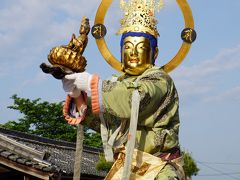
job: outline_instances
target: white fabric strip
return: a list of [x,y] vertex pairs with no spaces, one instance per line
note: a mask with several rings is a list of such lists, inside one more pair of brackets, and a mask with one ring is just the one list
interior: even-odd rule
[[103,146],[105,158],[107,162],[113,162],[113,152],[112,148],[108,143],[108,132],[105,120],[103,116],[103,113],[100,113],[99,115],[101,122],[100,129],[101,127],[101,135]]
[[[136,88],[133,92],[132,99],[131,112],[130,125],[127,144],[126,150],[126,154],[123,171],[122,178],[122,180],[128,180],[130,179],[131,169],[131,165],[134,149],[135,148],[136,134],[138,119],[139,109],[140,101],[140,97],[139,93],[137,89]],[[137,87],[137,83],[135,81],[135,87]]]
[[121,128],[121,126],[119,126],[110,137],[108,141],[108,143],[112,148],[113,146],[113,145],[118,134]]

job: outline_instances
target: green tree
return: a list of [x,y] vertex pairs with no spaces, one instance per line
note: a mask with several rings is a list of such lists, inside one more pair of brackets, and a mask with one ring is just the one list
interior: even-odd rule
[[[16,94],[11,97],[14,101],[13,105],[8,107],[8,108],[19,111],[24,116],[16,121],[10,121],[2,125],[2,127],[15,130],[37,135],[48,138],[52,139],[56,139],[69,141],[74,142],[76,141],[76,127],[68,124],[64,118],[62,112],[63,102],[52,103],[45,101],[42,102],[40,98],[33,100],[18,97]],[[93,131],[89,131],[89,128],[84,128],[85,139],[84,140],[84,144],[91,146],[97,147],[101,147],[101,139],[99,134],[97,134]],[[88,116],[88,118],[94,119],[96,117]]]
[[183,153],[184,162],[184,166],[183,166],[185,174],[187,178],[191,178],[192,176],[196,176],[198,174],[199,170],[198,166],[197,168],[197,163],[195,161],[192,157],[192,156],[189,152],[185,151]]
[[67,124],[63,117],[62,112],[62,102],[56,103],[50,103],[46,101],[42,102],[40,98],[33,100],[18,97],[16,94],[11,97],[14,100],[14,104],[12,106],[8,106],[8,108],[19,111],[24,116],[16,121],[10,121],[3,125],[3,127],[24,132],[41,136],[53,139],[60,139],[70,141],[75,141],[76,132],[74,127]]

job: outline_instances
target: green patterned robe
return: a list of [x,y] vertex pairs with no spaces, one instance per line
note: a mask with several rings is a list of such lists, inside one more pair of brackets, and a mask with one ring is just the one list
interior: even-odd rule
[[138,78],[138,89],[141,97],[137,130],[136,148],[142,151],[152,154],[166,152],[175,147],[179,146],[178,136],[179,126],[179,112],[178,114],[179,101],[176,89],[172,80],[166,72],[156,66],[147,70],[142,74],[138,76],[129,76],[125,75],[121,76],[115,81],[106,80],[102,82],[102,102],[105,112],[106,112],[112,115],[104,115],[111,134],[120,124],[121,128],[115,140],[114,146],[117,147],[126,144],[130,118],[131,114],[131,103],[132,93],[134,89],[133,83]]

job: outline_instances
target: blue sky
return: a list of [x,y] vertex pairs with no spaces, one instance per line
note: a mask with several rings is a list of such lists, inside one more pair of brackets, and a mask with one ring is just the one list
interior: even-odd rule
[[[240,158],[239,154],[240,148],[239,132],[240,122],[239,114],[240,106],[240,38],[239,34],[240,30],[239,20],[240,16],[240,0],[209,0],[189,0],[195,20],[195,28],[198,34],[197,39],[185,60],[178,69],[170,73],[176,84],[180,98],[180,111],[181,123],[180,140],[183,148],[191,152],[201,170],[199,176],[192,178],[196,180],[221,180],[240,179]],[[92,25],[100,0],[1,0],[0,7],[0,81],[1,85],[0,106],[0,123],[4,123],[10,120],[17,120],[21,115],[14,111],[5,108],[13,103],[10,98],[14,93],[21,97],[33,99],[39,98],[52,102],[58,102],[66,99],[62,87],[61,82],[41,72],[39,65],[43,62],[47,63],[47,55],[52,47],[69,43],[72,33],[77,33],[82,16],[88,16]],[[160,53],[156,64],[160,66],[169,61],[176,53],[181,44],[180,33],[184,26],[181,13],[174,0],[165,0],[166,4],[158,16],[160,37],[159,42]],[[116,72],[105,62],[98,51],[94,39],[90,36],[89,44],[84,54],[88,61],[87,71],[91,73],[97,73],[104,79]],[[119,37],[115,35],[119,27],[119,21],[121,17],[121,13],[118,8],[118,2],[114,2],[109,11],[105,20],[108,31],[106,39],[110,49],[115,56],[119,57]]]

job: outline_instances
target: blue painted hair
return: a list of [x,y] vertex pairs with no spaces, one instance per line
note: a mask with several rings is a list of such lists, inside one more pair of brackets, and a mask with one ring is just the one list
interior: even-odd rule
[[[156,38],[153,36],[149,34],[140,32],[130,32],[122,34],[120,45],[121,45],[121,50],[122,50],[124,39],[129,36],[145,37],[145,38],[149,39],[152,51],[152,63],[154,66],[155,62],[154,56],[155,52],[155,48],[157,47],[157,38]],[[122,58],[121,56],[121,61],[122,59]],[[122,52],[121,55],[122,56]]]

